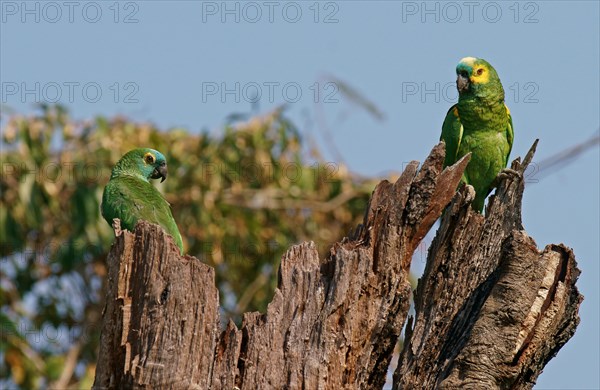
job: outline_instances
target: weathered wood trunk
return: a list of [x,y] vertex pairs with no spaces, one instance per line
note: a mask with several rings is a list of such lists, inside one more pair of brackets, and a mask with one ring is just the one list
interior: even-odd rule
[[572,336],[579,322],[578,311],[582,298],[575,285],[579,274],[573,252],[564,245],[549,245],[542,251],[538,251],[536,243],[523,229],[521,218],[521,201],[524,188],[523,175],[535,151],[536,142],[522,164],[517,159],[511,167],[520,175],[510,175],[501,180],[495,195],[490,198],[485,218],[467,206],[474,194],[470,188],[463,188],[453,200],[431,245],[424,274],[419,282],[415,297],[415,320],[410,319],[399,364],[393,376],[396,388],[470,388],[474,389],[503,388],[516,389],[531,388],[545,365]]
[[578,323],[578,308],[582,298],[575,287],[578,272],[572,251],[561,245],[551,245],[541,252],[522,229],[520,212],[524,171],[529,161],[512,165],[522,175],[510,175],[499,181],[499,188],[484,217],[470,210],[470,186],[455,192],[469,157],[442,171],[444,144],[435,147],[419,171],[417,162],[411,162],[396,183],[381,182],[374,191],[363,222],[351,236],[332,246],[329,257],[320,260],[313,242],[291,247],[282,259],[277,289],[266,313],[246,313],[240,330],[230,321],[224,331],[220,329],[219,304],[213,269],[190,256],[181,257],[169,236],[160,227],[140,221],[134,233],[119,232],[108,258],[109,278],[95,388],[297,389],[382,388],[393,352],[408,314],[411,290],[408,278],[412,253],[451,200],[428,256],[427,268],[415,295],[416,318],[409,320],[404,346],[394,377],[395,388],[530,388],[543,368],[572,335]]

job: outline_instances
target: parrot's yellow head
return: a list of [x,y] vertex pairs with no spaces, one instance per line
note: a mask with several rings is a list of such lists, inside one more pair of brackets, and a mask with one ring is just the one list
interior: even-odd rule
[[456,68],[457,80],[457,88],[460,95],[472,93],[476,95],[480,92],[484,90],[487,85],[493,85],[500,84],[500,80],[496,71],[488,62],[480,58],[470,57],[462,58]]

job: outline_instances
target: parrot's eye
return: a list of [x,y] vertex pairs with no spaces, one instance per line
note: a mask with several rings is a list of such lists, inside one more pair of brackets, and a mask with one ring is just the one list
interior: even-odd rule
[[149,164],[154,164],[155,160],[155,156],[151,153],[146,153],[144,156],[144,161]]
[[482,75],[484,71],[484,70],[483,68],[479,68],[476,73],[477,73],[478,76]]

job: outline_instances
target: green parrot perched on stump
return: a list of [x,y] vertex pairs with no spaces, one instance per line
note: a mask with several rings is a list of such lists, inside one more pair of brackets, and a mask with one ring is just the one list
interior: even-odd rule
[[162,178],[161,182],[167,178],[167,166],[165,157],[158,151],[146,148],[138,148],[130,151],[123,156],[114,167],[109,181],[104,189],[101,207],[101,214],[111,227],[114,218],[119,218],[122,228],[133,231],[138,220],[142,219],[160,226],[172,237],[183,255],[183,249],[182,238],[172,214],[170,206],[158,190],[148,180]]
[[451,107],[447,114],[443,124],[440,140],[444,140],[446,145],[446,152],[444,167],[452,165],[468,153],[472,153],[470,161],[463,174],[462,181],[472,186],[477,194],[471,206],[481,214],[483,210],[485,199],[491,191],[496,177],[507,165],[513,142],[513,126],[510,112],[504,101],[504,90],[496,70],[486,61],[479,58],[467,57],[462,59],[456,67],[457,79],[457,87],[459,94],[458,103]]

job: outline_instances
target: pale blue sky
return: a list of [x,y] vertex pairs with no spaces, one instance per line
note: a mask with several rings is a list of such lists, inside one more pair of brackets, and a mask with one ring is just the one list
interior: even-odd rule
[[[592,136],[599,128],[599,45],[599,1],[466,2],[354,1],[324,2],[204,2],[198,1],[72,2],[1,1],[0,57],[1,103],[22,113],[31,112],[36,101],[54,102],[58,92],[75,117],[122,114],[136,120],[153,122],[164,128],[182,126],[194,131],[205,129],[218,132],[231,112],[250,112],[252,97],[260,91],[260,113],[287,102],[290,114],[305,135],[319,144],[330,161],[344,160],[355,173],[374,174],[400,170],[405,162],[424,159],[438,139],[442,119],[456,97],[453,87],[455,63],[464,56],[484,57],[495,66],[503,82],[515,125],[515,142],[512,157],[523,156],[535,138],[540,138],[536,161]],[[582,320],[575,336],[546,367],[538,382],[536,389],[599,388],[599,217],[599,151],[596,147],[569,165],[543,176],[526,188],[523,209],[524,226],[542,249],[546,244],[563,242],[574,249],[582,272],[578,286],[585,296],[580,312]],[[348,83],[375,104],[386,117],[380,122],[357,108],[326,82],[329,74]],[[338,154],[324,141],[322,125],[326,122]],[[239,82],[239,92],[222,93],[224,89],[234,91]],[[315,82],[320,93],[315,105]]]

